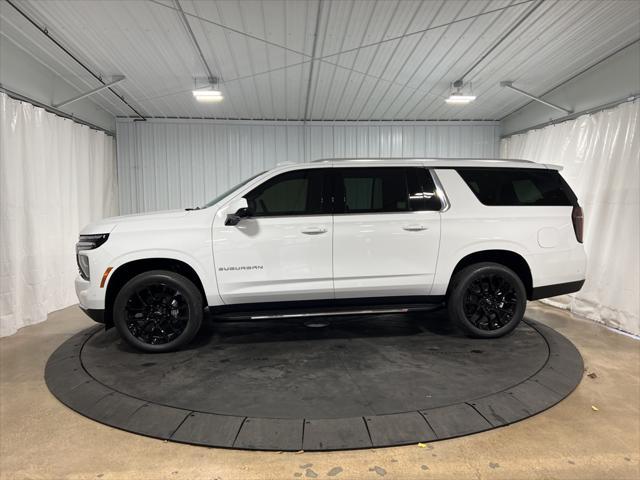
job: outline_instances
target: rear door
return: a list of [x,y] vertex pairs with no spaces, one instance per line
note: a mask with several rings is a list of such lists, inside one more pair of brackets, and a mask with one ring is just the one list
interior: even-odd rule
[[440,237],[440,215],[441,203],[429,171],[421,167],[354,167],[350,168],[336,168],[333,256],[335,298],[402,296],[429,295],[435,273]]
[[271,178],[244,195],[252,215],[234,226],[224,225],[225,214],[216,216],[213,229],[214,255],[219,293],[226,304],[328,299],[333,298],[332,263],[332,218],[330,210],[330,197],[327,189],[330,184],[330,168],[308,168],[282,173]]

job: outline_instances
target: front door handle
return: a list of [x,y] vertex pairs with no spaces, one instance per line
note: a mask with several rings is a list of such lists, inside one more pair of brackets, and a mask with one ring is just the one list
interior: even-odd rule
[[429,228],[422,225],[417,224],[413,224],[411,225],[403,226],[403,229],[407,231],[421,231],[426,230]]
[[315,235],[325,233],[327,232],[327,229],[322,227],[308,227],[303,229],[300,231],[304,234],[311,235]]

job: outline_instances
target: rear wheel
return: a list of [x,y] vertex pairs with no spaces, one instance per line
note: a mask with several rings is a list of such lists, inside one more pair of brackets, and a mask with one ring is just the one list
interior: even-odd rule
[[470,265],[459,272],[454,276],[448,301],[448,310],[451,320],[468,335],[481,338],[493,338],[502,336],[512,331],[523,318],[526,307],[526,292],[523,284],[518,275],[508,268],[499,264],[486,262]]
[[166,352],[179,349],[189,343],[200,329],[203,315],[203,306],[202,297],[197,287],[187,278],[174,272],[166,271],[149,271],[138,275],[127,282],[117,294],[114,304],[114,323],[121,336],[134,347],[148,352]]

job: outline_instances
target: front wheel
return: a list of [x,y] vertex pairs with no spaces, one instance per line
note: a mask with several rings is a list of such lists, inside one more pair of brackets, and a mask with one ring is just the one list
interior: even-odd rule
[[488,262],[470,265],[459,272],[454,276],[448,301],[448,312],[452,321],[469,336],[481,338],[493,338],[502,336],[512,331],[523,318],[526,307],[526,291],[520,278],[512,270],[502,265]]
[[188,344],[199,330],[202,323],[203,313],[202,297],[197,287],[187,278],[174,272],[157,270],[141,273],[127,282],[117,294],[113,308],[115,326],[122,337],[130,344],[138,349],[150,352],[166,352],[176,350]]

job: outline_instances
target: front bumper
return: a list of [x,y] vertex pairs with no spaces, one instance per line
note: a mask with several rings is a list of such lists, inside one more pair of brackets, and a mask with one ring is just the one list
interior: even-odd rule
[[93,320],[99,323],[104,324],[108,327],[112,325],[110,318],[105,313],[105,289],[101,289],[90,281],[88,281],[79,276],[75,280],[75,289],[79,302],[79,306],[82,311]]
[[105,306],[105,289],[100,289],[99,286],[91,281],[86,280],[79,276],[77,276],[75,280],[75,289],[81,308],[85,310],[104,310]]
[[105,324],[105,313],[104,309],[89,309],[85,308],[81,305],[80,304],[80,309],[88,316],[93,320],[98,323]]

